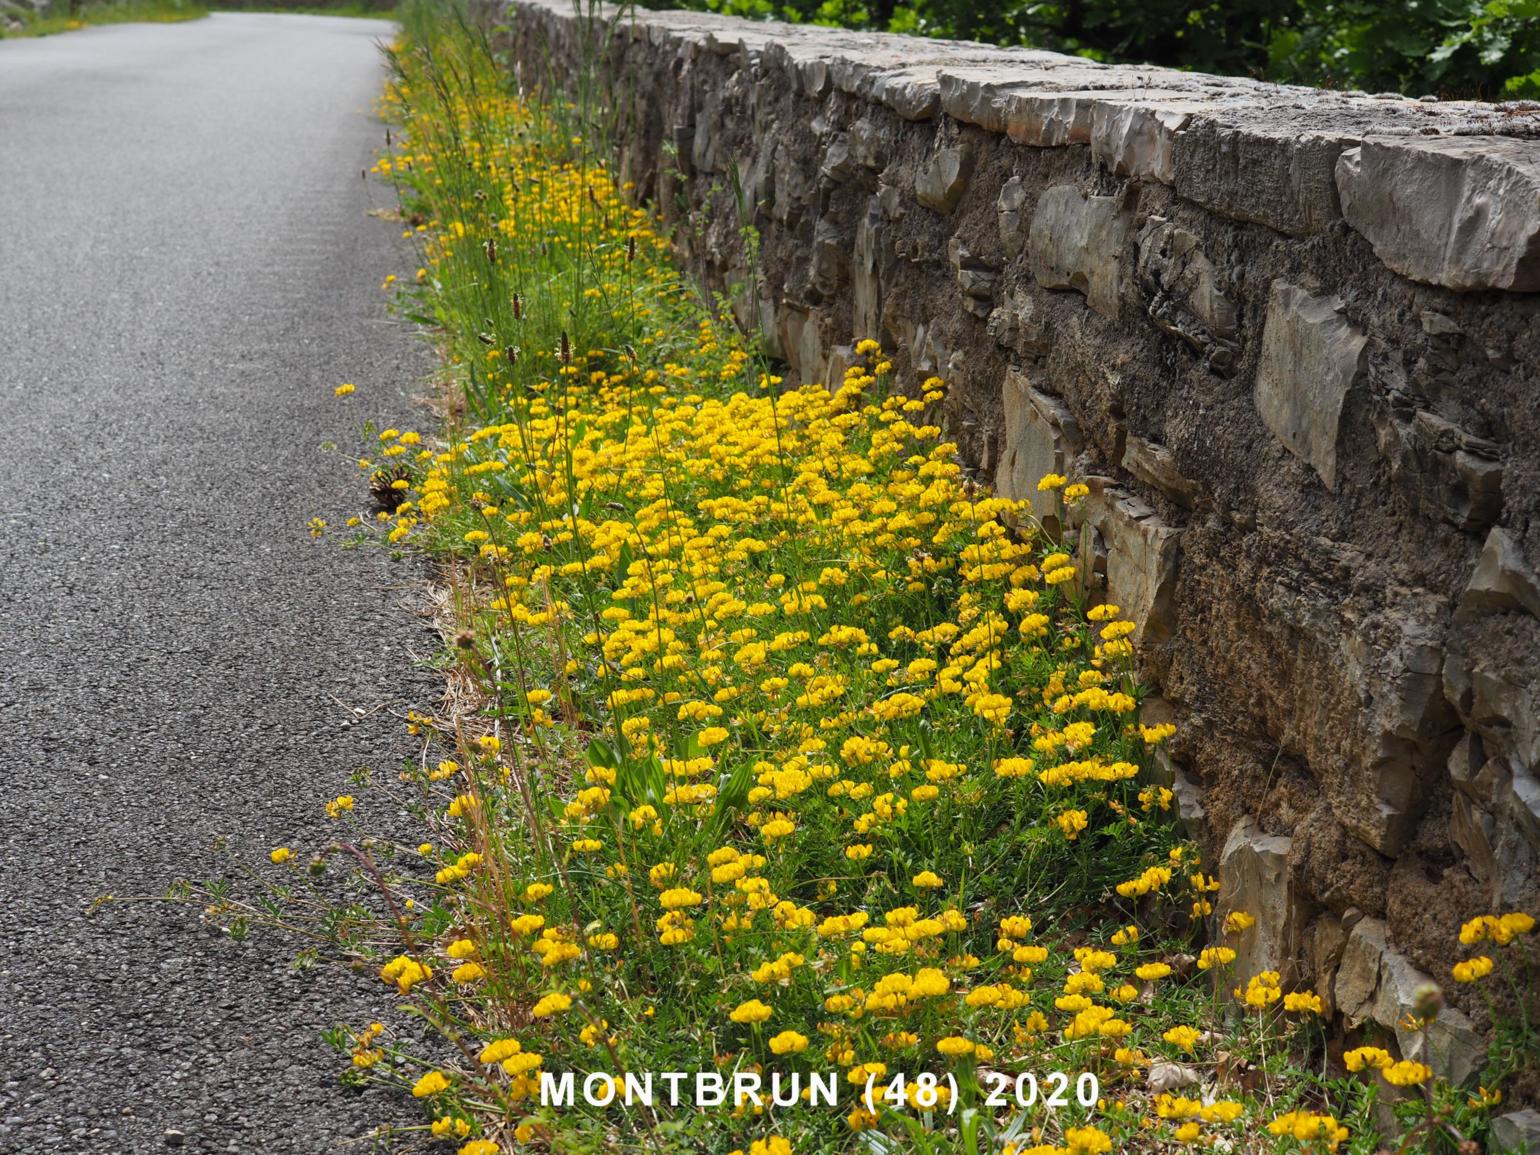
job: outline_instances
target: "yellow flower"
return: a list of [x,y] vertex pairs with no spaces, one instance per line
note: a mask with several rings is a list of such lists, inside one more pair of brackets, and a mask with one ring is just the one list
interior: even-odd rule
[[1063,487],[1067,482],[1067,478],[1058,474],[1050,473],[1043,476],[1039,481],[1036,488],[1040,492],[1049,492]]
[[1112,1150],[1111,1139],[1102,1131],[1093,1125],[1083,1127],[1066,1129],[1065,1136],[1067,1155],[1101,1155]]
[[1162,1035],[1163,1039],[1185,1051],[1191,1053],[1200,1037],[1200,1032],[1191,1026],[1179,1025],[1168,1029]]
[[447,1090],[450,1084],[446,1076],[438,1070],[432,1070],[420,1077],[413,1086],[412,1091],[413,1096],[419,1098],[429,1097]]
[[534,1006],[531,1011],[532,1017],[537,1018],[551,1017],[564,1012],[571,1008],[572,998],[564,993],[554,992],[543,996]]
[[1484,977],[1492,972],[1494,968],[1493,960],[1487,956],[1476,956],[1472,958],[1457,963],[1451,968],[1453,978],[1459,983],[1472,983]]
[[915,875],[912,880],[912,885],[919,889],[937,889],[944,886],[943,880],[933,872],[926,870]]
[[467,984],[479,981],[484,978],[486,973],[483,967],[475,962],[466,962],[452,970],[451,979],[458,984]]
[[1254,917],[1243,911],[1235,911],[1227,915],[1222,928],[1224,933],[1230,935],[1239,934],[1254,926],[1256,921]]
[[809,1044],[809,1038],[793,1030],[785,1030],[774,1036],[769,1041],[769,1045],[772,1052],[777,1055],[795,1054],[804,1051]]
[[1424,1064],[1414,1061],[1402,1060],[1382,1069],[1382,1077],[1390,1084],[1402,1087],[1417,1086],[1427,1081],[1432,1075],[1431,1069]]
[[344,383],[337,386],[334,390],[334,395],[338,397],[343,397],[352,394],[355,390],[355,385],[351,383]]
[[289,861],[292,857],[292,851],[286,847],[279,847],[270,852],[270,860],[275,864],[281,864]]
[[1313,1013],[1317,1015],[1324,1015],[1324,1003],[1318,994],[1308,991],[1286,993],[1283,999],[1284,1010],[1294,1013]]
[[1062,812],[1055,817],[1054,821],[1068,841],[1073,841],[1088,827],[1088,816],[1084,810],[1074,809]]
[[501,1148],[495,1141],[484,1139],[472,1139],[461,1146],[458,1151],[458,1155],[499,1155]]
[[757,999],[751,999],[739,1004],[728,1016],[733,1022],[741,1024],[756,1024],[767,1020],[772,1014],[771,1008]]
[[948,1036],[936,1042],[936,1050],[943,1055],[953,1058],[965,1056],[973,1052],[974,1044],[969,1040],[960,1036]]
[[1349,1071],[1355,1072],[1368,1068],[1384,1070],[1390,1067],[1395,1061],[1389,1053],[1380,1047],[1364,1046],[1344,1052],[1344,1064]]
[[1155,981],[1169,976],[1172,972],[1172,968],[1164,962],[1155,962],[1141,965],[1134,972],[1137,977],[1145,981]]

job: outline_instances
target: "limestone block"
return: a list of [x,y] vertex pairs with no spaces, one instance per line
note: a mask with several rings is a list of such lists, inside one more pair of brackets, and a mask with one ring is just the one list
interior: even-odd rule
[[1404,847],[1421,815],[1429,781],[1442,754],[1441,740],[1455,721],[1444,694],[1442,674],[1445,656],[1442,646],[1439,610],[1442,600],[1431,594],[1409,595],[1397,605],[1364,620],[1336,641],[1340,704],[1352,704],[1351,753],[1340,767],[1322,762],[1319,751],[1314,760],[1333,812],[1344,827],[1383,855],[1394,856]]
[[1333,170],[1341,151],[1357,141],[1352,133],[1300,132],[1297,124],[1272,117],[1267,106],[1277,102],[1264,99],[1248,111],[1244,123],[1222,123],[1216,120],[1199,120],[1174,138],[1174,186],[1180,195],[1224,216],[1264,225],[1287,235],[1302,236],[1319,232],[1341,216]]
[[870,118],[863,117],[850,127],[847,137],[850,156],[856,163],[873,170],[881,170],[888,163],[889,145],[881,131]]
[[1035,357],[1047,352],[1051,345],[1045,326],[1030,295],[1020,285],[1010,289],[999,304],[989,315],[986,330],[992,339],[1025,359]]
[[915,176],[915,195],[922,205],[944,215],[952,212],[966,190],[972,167],[971,151],[962,145],[939,148]]
[[1196,351],[1208,354],[1211,365],[1226,372],[1234,366],[1238,311],[1219,287],[1220,274],[1201,248],[1199,236],[1160,217],[1152,216],[1139,234],[1136,276],[1148,297],[1147,313],[1159,329],[1185,340]]
[[1131,434],[1126,437],[1121,466],[1143,483],[1157,489],[1182,506],[1191,508],[1201,492],[1198,484],[1182,475],[1172,452],[1164,446]]
[[1026,240],[1026,223],[1022,215],[1028,198],[1026,189],[1019,177],[1013,177],[1002,186],[997,202],[997,216],[1001,245],[1007,258],[1013,258],[1021,252]]
[[820,177],[834,183],[843,183],[851,179],[857,171],[857,163],[853,157],[848,134],[839,132],[833,137],[824,153],[820,166]]
[[837,221],[828,217],[819,218],[815,226],[808,280],[810,285],[826,300],[837,296],[847,268],[849,245],[842,229]]
[[1492,1119],[1489,1149],[1492,1155],[1531,1155],[1540,1150],[1540,1111],[1531,1108],[1507,1113]]
[[826,346],[821,333],[819,314],[788,303],[782,310],[778,324],[781,346],[798,381],[802,383],[822,382],[824,378],[824,359]]
[[1403,1056],[1427,1063],[1437,1074],[1460,1086],[1480,1072],[1485,1060],[1486,1043],[1469,1018],[1456,1009],[1447,1006],[1424,1032],[1404,1030],[1404,1020],[1416,1005],[1418,990],[1433,981],[1389,945],[1384,921],[1364,917],[1350,931],[1333,989],[1336,1004],[1351,1029],[1369,1020],[1394,1033]]
[[1371,243],[1377,256],[1392,269],[1415,280],[1459,290],[1493,289],[1527,291],[1540,289],[1540,152],[1531,140],[1464,135],[1369,138],[1337,159],[1335,173],[1345,219]]
[[1160,521],[1152,509],[1136,497],[1114,487],[1104,487],[1084,499],[1084,518],[1097,532],[1106,548],[1106,576],[1108,597],[1136,624],[1133,641],[1163,641],[1171,632],[1175,610],[1174,595],[1181,531]]
[[1490,612],[1521,611],[1540,617],[1540,579],[1526,561],[1509,531],[1501,527],[1493,527],[1489,532],[1475,569],[1461,599],[1461,609]]
[[1141,92],[1136,96],[1097,99],[1092,108],[1090,143],[1093,157],[1116,176],[1152,178],[1168,185],[1174,183],[1175,169],[1174,142],[1195,113],[1213,107],[1206,102],[1195,101],[1178,94],[1155,97]]
[[879,198],[874,196],[869,200],[866,212],[857,224],[852,267],[852,323],[856,338],[877,337],[881,315],[883,259],[888,249],[887,240],[888,229]]
[[814,185],[811,176],[802,165],[789,141],[783,138],[774,146],[774,197],[771,213],[773,220],[794,226],[813,197]]
[[940,90],[937,80],[939,69],[932,65],[918,65],[914,67],[890,70],[875,78],[871,85],[871,95],[875,101],[889,108],[902,118],[909,121],[922,121],[932,119],[941,108]]
[[1074,417],[1062,403],[1034,389],[1024,374],[1012,369],[1007,372],[1003,385],[1005,447],[996,472],[995,491],[1015,501],[1024,498],[1038,502],[1037,483],[1046,474],[1064,472],[1080,448],[1080,431]]
[[1133,233],[1133,215],[1122,196],[1087,196],[1071,184],[1050,187],[1039,197],[1030,228],[1028,244],[1034,278],[1046,289],[1073,289],[1085,295],[1091,308],[1112,319],[1117,317],[1123,279],[1123,255]]
[[1315,468],[1329,490],[1336,489],[1339,424],[1344,401],[1365,363],[1367,338],[1342,316],[1342,303],[1335,298],[1317,297],[1281,280],[1275,280],[1271,286],[1254,389],[1255,405],[1265,424],[1286,448]]
[[1218,872],[1221,884],[1215,912],[1220,921],[1232,912],[1245,912],[1256,922],[1243,933],[1225,940],[1237,950],[1234,975],[1242,982],[1265,970],[1278,970],[1287,986],[1301,981],[1303,910],[1293,889],[1289,867],[1291,839],[1265,834],[1249,816],[1233,825],[1222,850]]

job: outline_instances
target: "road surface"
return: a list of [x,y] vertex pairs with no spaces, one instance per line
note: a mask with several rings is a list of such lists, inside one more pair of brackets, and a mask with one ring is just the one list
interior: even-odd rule
[[[372,1142],[345,1143],[384,1121],[418,1121],[396,1096],[346,1092],[317,1031],[336,1022],[367,1023],[386,1003],[367,982],[339,971],[290,975],[288,948],[268,938],[239,946],[200,925],[196,910],[138,902],[83,916],[95,895],[160,894],[176,876],[210,877],[221,868],[208,847],[218,835],[262,863],[275,844],[318,845],[329,829],[320,808],[361,764],[393,772],[407,752],[401,726],[380,707],[430,699],[406,652],[428,650],[419,620],[406,610],[411,576],[377,550],[342,551],[334,534],[313,541],[304,527],[316,515],[336,526],[367,502],[354,462],[365,416],[402,421],[427,370],[426,350],[386,312],[382,278],[407,266],[397,227],[369,214],[394,202],[385,186],[361,178],[384,134],[372,111],[385,76],[378,46],[391,25],[338,18],[229,14],[181,25],[125,25],[0,44],[0,850],[0,1152],[371,1151]],[[347,404],[332,397],[341,381],[359,385]]]

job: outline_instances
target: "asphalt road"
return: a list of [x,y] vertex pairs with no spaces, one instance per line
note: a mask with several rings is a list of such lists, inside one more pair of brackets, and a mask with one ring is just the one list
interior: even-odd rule
[[[336,1022],[364,1023],[386,1010],[384,988],[337,970],[291,975],[286,944],[260,936],[242,947],[211,931],[192,908],[126,903],[84,916],[96,895],[160,894],[175,877],[212,877],[222,868],[208,848],[217,835],[263,865],[272,845],[316,846],[329,832],[321,807],[361,764],[394,772],[408,740],[386,711],[432,691],[406,655],[427,652],[410,575],[377,550],[343,551],[333,534],[314,541],[304,527],[317,514],[336,526],[367,502],[354,462],[364,417],[405,420],[428,367],[426,349],[386,312],[382,278],[409,266],[396,226],[369,216],[394,197],[362,172],[383,136],[371,109],[383,83],[382,22],[275,15],[218,15],[192,24],[102,27],[47,39],[0,42],[0,1152],[369,1151],[375,1124],[414,1119],[409,1098],[345,1091],[317,1031]],[[341,381],[359,385],[347,404],[332,397]]]

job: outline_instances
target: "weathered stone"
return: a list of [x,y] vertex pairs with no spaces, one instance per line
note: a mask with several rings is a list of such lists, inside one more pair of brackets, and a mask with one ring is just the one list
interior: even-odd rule
[[820,382],[824,380],[825,343],[820,331],[821,325],[817,314],[789,304],[782,310],[778,324],[781,346],[798,381],[804,383]]
[[788,141],[780,141],[774,145],[774,194],[771,212],[772,218],[784,224],[793,225],[800,219],[814,192],[812,176],[797,160],[795,153]]
[[1230,831],[1221,854],[1218,871],[1221,887],[1216,904],[1216,915],[1222,919],[1230,913],[1243,912],[1256,921],[1246,931],[1225,941],[1237,951],[1234,974],[1243,982],[1264,970],[1278,971],[1286,984],[1295,984],[1305,977],[1301,972],[1303,912],[1292,886],[1289,865],[1291,843],[1289,838],[1266,835],[1250,817],[1239,820]]
[[1364,365],[1366,337],[1342,316],[1342,304],[1338,299],[1313,296],[1296,286],[1275,279],[1271,287],[1255,381],[1254,401],[1265,424],[1286,448],[1315,468],[1328,489],[1336,489],[1338,428],[1345,399]]
[[1393,857],[1406,845],[1421,815],[1432,771],[1444,758],[1440,737],[1452,730],[1454,718],[1444,694],[1442,675],[1445,656],[1441,643],[1439,599],[1429,594],[1408,594],[1393,608],[1360,622],[1357,630],[1343,634],[1336,646],[1341,680],[1355,705],[1356,735],[1351,758],[1325,776],[1323,784],[1336,816],[1349,831],[1382,854]]
[[1008,291],[1003,300],[989,315],[987,329],[988,335],[1001,345],[1025,359],[1047,352],[1051,345],[1043,322],[1030,295],[1022,287],[1014,287]]
[[1060,185],[1049,188],[1039,197],[1030,228],[1029,245],[1033,275],[1041,286],[1052,289],[1073,289],[1085,295],[1090,306],[1102,315],[1116,319],[1122,287],[1123,255],[1132,234],[1133,218],[1121,196],[1087,196],[1073,185]]
[[1108,595],[1137,626],[1131,637],[1137,642],[1159,642],[1170,635],[1175,607],[1173,598],[1181,531],[1162,523],[1148,506],[1132,495],[1110,487],[1084,498],[1084,518],[1097,531],[1106,549],[1106,578]]
[[1024,374],[1013,370],[1007,372],[1003,384],[1005,446],[996,472],[995,489],[1000,495],[1016,500],[1038,498],[1036,487],[1039,480],[1048,473],[1063,473],[1079,449],[1080,431],[1074,417],[1062,403],[1034,389]]
[[815,227],[809,273],[809,284],[825,299],[831,299],[838,294],[846,272],[849,246],[838,222],[826,217],[819,220]]
[[1152,178],[1168,185],[1174,183],[1175,171],[1174,142],[1196,111],[1212,108],[1211,104],[1177,96],[1159,97],[1141,94],[1100,100],[1093,106],[1090,143],[1093,157],[1116,175]]
[[1408,1016],[1417,1005],[1419,990],[1432,984],[1432,979],[1389,945],[1385,924],[1381,920],[1364,918],[1353,927],[1345,947],[1333,990],[1337,1006],[1351,1027],[1371,1020],[1387,1031],[1394,1031],[1402,1056],[1429,1064],[1439,1076],[1461,1086],[1478,1074],[1485,1061],[1486,1043],[1469,1018],[1458,1010],[1447,1006],[1424,1031],[1406,1030]]
[[[999,275],[998,268],[987,259],[971,251],[960,238],[954,236],[948,244],[948,256],[960,289],[965,296],[987,302],[992,300]],[[987,305],[983,315],[987,315],[989,311]]]
[[962,145],[938,149],[915,177],[915,196],[921,204],[939,213],[949,214],[954,210],[966,189],[971,172],[972,162],[971,151]]
[[1335,1015],[1334,989],[1336,972],[1347,942],[1348,930],[1342,919],[1326,911],[1316,918],[1305,934],[1307,946],[1306,953],[1311,987],[1323,1001],[1326,1017]]
[[852,265],[852,318],[853,334],[856,338],[875,337],[878,333],[881,311],[884,258],[890,249],[886,243],[887,229],[879,198],[869,199],[867,211],[857,224]]
[[1298,132],[1293,125],[1258,115],[1242,125],[1199,120],[1174,139],[1174,186],[1179,194],[1226,217],[1262,224],[1287,235],[1302,236],[1319,232],[1341,215],[1333,177],[1334,167],[1342,150],[1352,139],[1351,135]]
[[1180,505],[1192,507],[1200,493],[1199,486],[1181,474],[1174,454],[1166,447],[1133,435],[1127,435],[1121,465],[1140,481],[1160,491]]
[[1233,343],[1237,328],[1237,315],[1234,305],[1218,287],[1219,273],[1201,249],[1198,236],[1159,217],[1151,217],[1139,234],[1136,276],[1149,297],[1147,312],[1153,322],[1164,331],[1183,339],[1194,349],[1208,355],[1214,367],[1225,373],[1233,367],[1236,349]]
[[1490,531],[1475,569],[1461,599],[1461,609],[1489,612],[1522,611],[1540,618],[1540,579],[1521,554],[1509,530],[1494,526]]
[[1491,1125],[1489,1150],[1492,1155],[1533,1155],[1540,1150],[1540,1112],[1532,1108],[1507,1113],[1494,1118]]
[[1351,928],[1336,975],[1333,991],[1334,1003],[1349,1027],[1356,1027],[1368,1019],[1372,1013],[1379,983],[1380,960],[1388,948],[1385,926],[1382,920],[1364,918]]
[[898,69],[879,76],[872,83],[871,91],[873,99],[891,109],[906,121],[922,121],[932,119],[940,109],[940,89],[936,80],[939,70],[933,66],[919,66],[912,69]]
[[997,202],[997,218],[1001,244],[1006,256],[1011,259],[1020,253],[1026,241],[1026,223],[1022,214],[1028,199],[1026,188],[1019,178],[1013,177],[1002,186]]
[[848,135],[843,132],[834,136],[825,152],[820,168],[820,176],[831,182],[842,183],[851,179],[857,171],[857,163],[852,156]]
[[1367,138],[1360,147],[1343,152],[1335,167],[1344,218],[1371,243],[1377,256],[1393,269],[1416,280],[1459,290],[1503,289],[1532,291],[1540,288],[1540,160],[1533,141],[1464,135],[1456,136]]
[[870,118],[864,117],[851,126],[847,138],[850,156],[859,164],[869,169],[882,170],[888,162],[888,141]]

